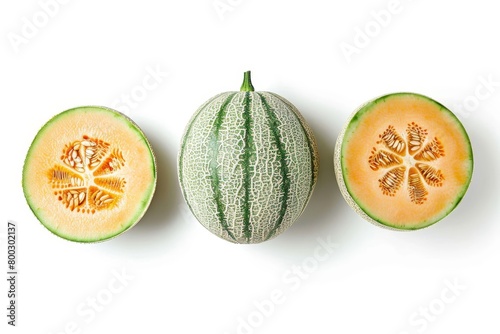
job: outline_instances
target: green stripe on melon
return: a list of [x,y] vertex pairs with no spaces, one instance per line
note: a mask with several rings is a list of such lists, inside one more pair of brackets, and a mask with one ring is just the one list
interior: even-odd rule
[[213,97],[200,107],[188,124],[182,140],[178,161],[179,182],[185,199],[190,209],[201,224],[217,236],[235,243],[258,243],[275,237],[291,226],[304,210],[316,183],[318,171],[318,156],[316,143],[312,131],[298,111],[292,104],[275,94],[267,92],[255,92],[251,85],[249,72],[246,72],[241,92],[226,92]]

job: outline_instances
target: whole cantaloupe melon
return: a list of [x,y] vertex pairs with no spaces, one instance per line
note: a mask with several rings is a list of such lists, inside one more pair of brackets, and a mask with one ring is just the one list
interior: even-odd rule
[[299,112],[292,104],[277,94],[266,92],[255,92],[250,80],[250,72],[246,72],[240,92],[226,92],[213,97],[201,106],[187,125],[181,144],[178,160],[178,175],[184,198],[192,212],[201,224],[214,234],[233,243],[259,243],[277,236],[291,226],[304,210],[309,200],[316,182],[318,173],[318,156],[316,143],[312,131]]

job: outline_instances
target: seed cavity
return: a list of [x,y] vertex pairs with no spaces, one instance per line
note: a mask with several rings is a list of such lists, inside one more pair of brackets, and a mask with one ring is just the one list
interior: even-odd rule
[[435,138],[425,146],[419,153],[414,156],[415,160],[424,161],[432,161],[444,156],[445,154],[444,148],[442,144],[438,139],[439,138]]
[[387,129],[379,136],[380,140],[376,144],[384,143],[386,148],[402,156],[405,156],[406,144],[403,138],[398,134],[393,126],[389,125]]
[[413,155],[417,151],[421,148],[424,142],[427,135],[427,130],[426,130],[419,126],[414,122],[410,123],[412,124],[408,124],[408,126],[406,130],[408,143],[409,153]]
[[77,188],[79,189],[63,190],[62,192],[62,196],[60,195],[57,196],[57,199],[62,202],[63,205],[70,210],[73,211],[76,209],[80,209],[82,206],[84,202],[86,192],[86,188]]
[[408,180],[408,189],[411,201],[416,204],[423,204],[426,199],[428,193],[426,189],[416,168],[412,167],[409,171]]
[[72,170],[62,165],[54,165],[54,167],[50,169],[47,173],[47,175],[53,188],[58,189],[81,186],[82,182],[83,182],[83,178]]
[[406,167],[402,166],[403,167],[397,167],[392,169],[386,173],[384,175],[379,181],[379,185],[384,195],[394,196],[401,186],[403,184],[405,171],[406,171]]
[[89,190],[90,194],[89,205],[93,210],[97,210],[108,209],[116,204],[117,200],[118,200],[119,196],[110,193],[104,190],[99,189],[93,185]]
[[369,158],[369,162],[370,168],[374,171],[380,168],[387,168],[392,166],[399,165],[403,162],[402,158],[392,153],[382,150],[378,151],[374,147],[371,152],[371,156]]
[[[427,142],[428,131],[414,122],[408,124],[406,131],[406,140],[399,134],[393,125],[389,125],[385,131],[379,135],[379,140],[375,143],[392,152],[373,147],[368,158],[368,164],[371,170],[376,171],[380,169],[390,169],[379,180],[379,186],[383,194],[389,196],[394,196],[401,187],[405,180],[405,174],[408,166],[407,181],[407,191],[411,202],[420,205],[426,201],[428,193],[426,185],[434,187],[442,187],[444,182],[445,178],[441,170],[422,162],[431,162],[445,156],[445,150],[443,145],[437,137]],[[412,158],[404,158],[407,152]]]
[[110,144],[100,139],[84,135],[82,140],[77,140],[65,145],[59,158],[61,163],[57,163],[46,172],[51,188],[55,189],[54,194],[59,202],[71,211],[93,214],[100,210],[111,209],[118,205],[125,191],[126,183],[125,179],[113,174],[125,166],[125,160],[121,151],[117,148],[111,148]]
[[111,177],[107,177],[101,178],[102,177],[97,177],[94,179],[94,183],[98,186],[102,188],[107,189],[114,192],[123,193],[124,191],[125,186],[126,182],[123,178],[109,176]]
[[93,173],[93,175],[98,176],[106,175],[111,174],[121,169],[124,165],[125,161],[120,150],[115,149],[105,158],[99,166]]
[[443,184],[444,177],[441,171],[431,166],[424,163],[416,163],[415,165],[417,169],[421,174],[424,179],[428,185],[436,187],[441,187]]

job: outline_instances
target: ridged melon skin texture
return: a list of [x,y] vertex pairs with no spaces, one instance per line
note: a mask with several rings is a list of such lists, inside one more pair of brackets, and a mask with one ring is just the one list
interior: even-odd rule
[[[473,156],[472,147],[470,140],[466,131],[459,119],[447,108],[443,105],[429,97],[420,94],[405,92],[384,95],[367,102],[354,111],[349,118],[338,137],[336,142],[334,154],[334,169],[339,188],[345,200],[352,209],[361,217],[365,220],[379,227],[391,230],[400,231],[412,231],[417,230],[431,226],[444,218],[452,212],[461,201],[468,189],[472,178],[473,168]],[[438,216],[417,226],[404,228],[396,225],[394,222],[390,222],[379,219],[370,213],[370,208],[363,205],[351,192],[348,186],[348,180],[344,177],[346,175],[342,161],[344,153],[342,148],[345,141],[346,132],[353,129],[364,113],[369,112],[371,108],[381,101],[384,101],[398,96],[422,99],[435,105],[439,111],[444,113],[453,120],[454,124],[458,127],[466,142],[470,159],[470,168],[468,180],[463,185],[461,192],[456,194],[455,199],[448,210],[444,211]],[[367,148],[370,149],[370,143],[367,143]]]
[[[47,122],[38,132],[29,148],[24,162],[22,180],[23,192],[28,205],[41,224],[55,235],[72,242],[87,243],[95,243],[109,240],[119,235],[133,227],[140,221],[150,205],[155,191],[157,174],[156,161],[153,150],[145,135],[136,123],[127,116],[115,110],[100,106],[83,106],[67,110],[56,115]],[[57,207],[61,204],[54,200],[53,205],[45,207],[35,202],[32,192],[32,185],[30,181],[33,177],[28,174],[34,167],[30,166],[36,158],[38,151],[38,146],[45,144],[44,137],[61,121],[67,121],[72,115],[85,113],[100,114],[108,118],[109,123],[103,123],[98,125],[113,131],[113,125],[121,123],[122,128],[136,138],[137,145],[147,152],[142,165],[150,171],[144,177],[148,182],[141,185],[142,189],[139,200],[134,203],[134,211],[120,216],[127,218],[113,223],[113,217],[108,217],[112,224],[116,224],[117,228],[105,234],[99,233],[92,237],[92,231],[82,226],[82,230],[85,230],[85,236],[64,232],[53,226],[53,222],[47,221],[46,212],[54,207],[69,215],[73,214]],[[80,126],[84,132],[95,126],[81,121]],[[58,219],[64,223],[65,219],[75,219],[75,217],[61,215]],[[53,158],[53,163],[59,163],[57,153]],[[83,223],[88,219],[92,220],[90,215],[82,217]],[[44,178],[46,173],[40,173],[40,178]],[[54,143],[54,145],[61,145],[61,143]],[[75,130],[67,130],[70,132]]]
[[275,237],[291,226],[304,210],[312,194],[318,176],[318,155],[316,143],[312,131],[299,112],[290,102],[273,92],[226,92],[212,98],[199,108],[188,124],[182,140],[178,160],[178,175],[184,198],[192,212],[201,224],[217,236],[234,243],[259,243]]

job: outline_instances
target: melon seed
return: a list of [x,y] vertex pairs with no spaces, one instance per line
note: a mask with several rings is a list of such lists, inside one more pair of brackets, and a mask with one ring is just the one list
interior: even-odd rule
[[85,197],[85,192],[81,192],[79,195],[78,200],[79,198],[79,204],[80,204],[84,201]]

